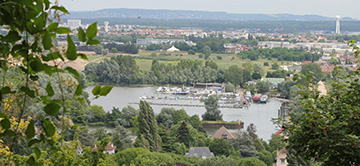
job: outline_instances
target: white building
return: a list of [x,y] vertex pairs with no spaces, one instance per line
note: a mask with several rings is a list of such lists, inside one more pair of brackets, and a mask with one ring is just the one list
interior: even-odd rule
[[67,25],[71,30],[79,28],[81,25],[81,20],[79,19],[68,19],[67,21]]
[[109,23],[110,22],[106,21],[105,20],[104,25],[105,32],[108,32],[109,30]]
[[337,15],[336,18],[336,34],[340,34],[340,19],[341,17]]

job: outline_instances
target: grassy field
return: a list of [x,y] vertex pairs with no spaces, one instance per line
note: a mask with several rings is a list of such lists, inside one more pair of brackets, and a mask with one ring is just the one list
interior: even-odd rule
[[[186,52],[181,52],[169,53],[165,52],[147,51],[140,51],[137,55],[133,55],[136,57],[136,61],[139,66],[141,70],[149,71],[151,68],[151,64],[153,59],[157,59],[160,63],[171,64],[175,64],[179,62],[180,60],[185,59],[200,60],[205,61],[204,58],[199,58],[199,54],[194,55],[190,55]],[[263,62],[268,62],[270,66],[264,66],[265,71],[271,71],[271,64],[276,63],[278,63],[278,65],[288,65],[292,63],[288,61],[278,61],[274,58],[271,60],[265,59],[261,59],[254,61],[252,61],[248,59],[242,59],[238,58],[238,56],[234,54],[211,54],[210,59],[214,60],[218,65],[220,69],[226,69],[230,66],[232,65],[236,65],[240,67],[242,67],[243,64],[248,62],[253,63],[259,63],[263,65],[265,63]],[[223,58],[220,60],[216,59],[219,55]],[[155,52],[156,56],[152,56]]]

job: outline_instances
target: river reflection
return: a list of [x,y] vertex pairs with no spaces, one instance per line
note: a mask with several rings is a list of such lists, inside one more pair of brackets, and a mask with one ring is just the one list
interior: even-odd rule
[[[223,120],[228,121],[234,121],[240,119],[245,123],[244,126],[245,130],[250,123],[254,123],[257,128],[257,135],[266,141],[268,141],[273,133],[276,132],[276,127],[271,121],[272,118],[277,118],[277,110],[280,108],[281,102],[275,99],[269,99],[269,102],[266,104],[253,104],[248,108],[235,108],[237,109],[222,108],[220,109],[223,115]],[[140,102],[139,96],[149,96],[162,97],[162,95],[156,93],[156,87],[147,86],[145,87],[118,87],[113,88],[111,92],[105,97],[101,97],[95,100],[91,92],[93,87],[89,87],[84,90],[89,93],[90,97],[91,104],[94,105],[94,104],[99,105],[103,107],[105,111],[111,111],[113,107],[118,107],[121,109],[125,106],[130,105],[137,109],[140,108],[135,104],[128,104],[134,102]],[[173,107],[176,109],[183,109],[191,116],[197,114],[201,117],[202,114],[206,111],[204,107]],[[200,104],[200,101],[196,100],[147,100],[150,102],[155,102],[162,103],[167,102],[171,103],[192,104]],[[166,106],[151,105],[155,113],[156,114],[160,113],[162,107],[168,107]]]

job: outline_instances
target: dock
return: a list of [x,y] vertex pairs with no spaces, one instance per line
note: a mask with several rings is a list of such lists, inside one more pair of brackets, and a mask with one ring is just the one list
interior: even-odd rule
[[[181,104],[167,103],[163,103],[147,102],[151,105],[165,106],[176,107],[205,107],[205,105],[203,104]],[[219,105],[219,108],[243,108],[243,105],[237,105],[233,106],[229,105]],[[134,104],[138,105],[140,103],[138,102],[129,102],[129,104]]]

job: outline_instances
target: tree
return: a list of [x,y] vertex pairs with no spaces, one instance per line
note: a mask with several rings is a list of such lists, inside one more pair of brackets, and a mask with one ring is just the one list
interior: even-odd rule
[[279,69],[279,65],[276,63],[274,63],[270,66],[272,66],[271,69],[275,70]]
[[253,144],[253,140],[251,136],[250,136],[245,132],[241,132],[240,134],[239,132],[239,137],[236,139],[228,140],[231,142],[229,142],[232,147],[234,147],[234,149],[240,152],[240,157],[256,157],[258,153],[256,150],[256,149]]
[[[315,157],[325,165],[358,165],[360,162],[358,155],[360,152],[360,141],[359,137],[360,129],[359,117],[360,111],[360,101],[358,97],[360,90],[360,84],[358,80],[360,71],[356,70],[353,74],[348,74],[344,77],[335,74],[336,79],[332,85],[332,91],[330,91],[328,95],[320,96],[317,90],[317,84],[313,85],[309,79],[309,86],[301,88],[300,94],[300,100],[303,111],[296,115],[290,115],[291,117],[290,122],[284,125],[286,133],[288,131],[289,143],[288,148],[292,149],[301,154],[305,160],[309,160],[313,157]],[[358,48],[355,46],[356,54],[358,54]]]
[[270,82],[264,81],[258,81],[256,85],[258,89],[259,94],[260,93],[263,93],[268,92],[271,85]]
[[313,72],[313,74],[314,79],[312,80],[317,82],[321,80],[323,75],[323,73],[319,65],[314,63],[308,63],[310,64],[306,64],[302,66],[301,71],[302,74],[307,75],[311,72],[312,74]]
[[253,157],[248,157],[250,158],[245,158],[240,160],[239,165],[250,166],[266,166],[266,164],[262,161],[258,159]]
[[143,148],[129,148],[115,154],[115,160],[118,164],[119,165],[123,165],[130,166],[130,165],[135,159],[136,158],[141,155],[146,153],[150,153],[151,152]]
[[98,45],[94,47],[94,50],[96,54],[102,54],[102,50],[105,48],[101,45]]
[[209,99],[206,99],[204,104],[205,106],[206,111],[202,116],[203,120],[209,120],[211,121],[222,120],[222,116],[221,112],[218,108],[218,96],[216,95],[212,95],[207,98]]
[[243,70],[236,65],[233,65],[229,67],[226,71],[224,75],[225,81],[228,82],[232,83],[235,87],[235,91],[238,85],[242,85],[243,83]]
[[260,75],[261,76],[263,76],[265,73],[265,71],[263,67],[260,63],[255,63],[253,64],[254,72],[255,73],[256,73]]
[[154,112],[150,105],[145,101],[140,101],[139,108],[140,106],[140,110],[138,118],[139,123],[137,137],[135,144],[136,147],[142,147],[151,151],[160,151],[161,149],[161,139],[158,133],[157,122],[156,123]]
[[214,153],[215,156],[221,156],[219,155],[229,156],[230,150],[229,151],[230,147],[230,146],[228,142],[224,139],[220,138],[221,139],[215,139],[210,143],[209,147],[210,151]]
[[190,141],[190,137],[189,139],[190,134],[189,129],[187,127],[187,123],[183,121],[180,125],[179,129],[178,127],[177,137],[176,135],[178,142],[185,144],[183,145],[186,145],[186,147],[189,147]]

